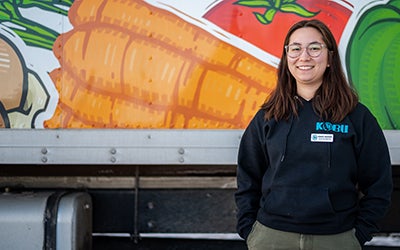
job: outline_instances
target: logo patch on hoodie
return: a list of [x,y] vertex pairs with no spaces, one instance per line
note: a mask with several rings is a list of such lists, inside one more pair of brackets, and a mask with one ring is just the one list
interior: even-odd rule
[[335,124],[328,122],[316,122],[316,130],[319,131],[330,132],[347,133],[349,129],[347,124]]

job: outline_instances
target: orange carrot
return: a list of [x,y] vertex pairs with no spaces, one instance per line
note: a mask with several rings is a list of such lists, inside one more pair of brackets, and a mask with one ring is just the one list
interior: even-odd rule
[[219,40],[205,31],[167,12],[148,5],[142,1],[114,0],[104,1],[87,0],[75,2],[69,13],[71,21],[75,26],[73,30],[60,36],[54,46],[54,52],[61,64],[63,70],[53,76],[60,94],[60,99],[56,115],[45,124],[49,127],[111,127],[144,128],[244,128],[275,84],[275,68],[266,64],[237,48]]

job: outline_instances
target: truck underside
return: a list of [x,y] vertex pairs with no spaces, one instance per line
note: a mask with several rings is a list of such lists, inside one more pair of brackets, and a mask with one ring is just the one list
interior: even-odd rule
[[[93,205],[92,244],[95,249],[245,249],[245,244],[235,232],[236,212],[233,196],[236,186],[235,180],[236,170],[236,153],[242,131],[238,130],[187,131],[183,130],[162,131],[156,130],[119,130],[62,131],[52,130],[23,130],[18,133],[11,130],[0,131],[3,141],[0,146],[0,154],[2,161],[0,168],[0,182],[3,193],[39,192],[50,191],[84,192],[90,195]],[[400,217],[400,162],[398,158],[398,133],[392,133],[388,140],[392,156],[394,188],[392,205],[388,214],[380,223],[384,240],[373,242],[364,249],[391,249],[399,247]]]

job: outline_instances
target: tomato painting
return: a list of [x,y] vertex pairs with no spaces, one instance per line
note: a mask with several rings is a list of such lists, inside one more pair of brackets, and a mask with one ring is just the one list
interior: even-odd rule
[[290,26],[296,22],[306,18],[313,18],[318,19],[326,23],[333,33],[338,43],[339,42],[343,31],[352,12],[352,5],[345,1],[315,0],[282,1],[276,0],[255,1],[249,0],[224,0],[219,3],[204,15],[205,18],[231,33],[251,43],[277,57],[281,56],[284,38]]

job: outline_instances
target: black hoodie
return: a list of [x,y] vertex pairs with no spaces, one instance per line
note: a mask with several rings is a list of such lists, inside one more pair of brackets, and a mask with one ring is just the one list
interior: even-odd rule
[[239,147],[237,178],[238,189],[235,195],[238,212],[238,234],[246,239],[255,220],[269,227],[279,230],[307,234],[336,234],[355,228],[357,237],[361,245],[370,240],[373,233],[378,232],[377,221],[383,217],[390,203],[392,184],[391,166],[389,152],[383,133],[376,120],[367,108],[361,104],[341,122],[336,124],[322,120],[313,110],[312,101],[301,100],[304,105],[300,105],[298,117],[293,117],[287,121],[265,120],[263,110],[258,111],[244,133]]

